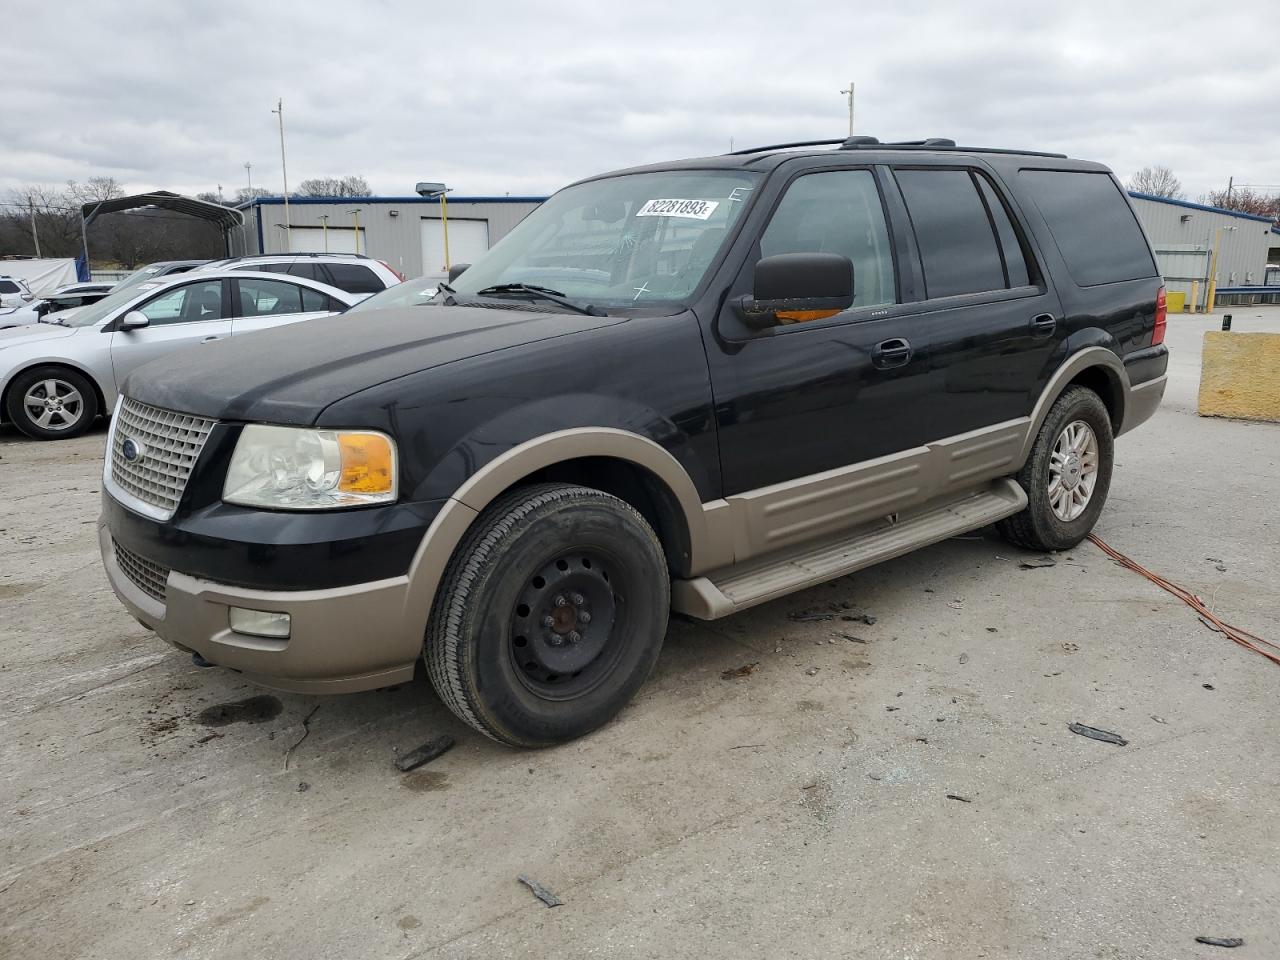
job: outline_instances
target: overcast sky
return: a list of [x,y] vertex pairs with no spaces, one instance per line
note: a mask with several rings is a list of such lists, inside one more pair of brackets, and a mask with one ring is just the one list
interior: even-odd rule
[[839,89],[857,81],[857,131],[889,140],[945,135],[963,143],[1059,151],[1109,164],[1123,179],[1148,162],[1170,165],[1193,198],[1235,176],[1237,183],[1280,184],[1280,60],[1275,51],[1278,0],[1242,0],[1220,5],[1180,0],[965,0],[856,2],[645,0],[409,2],[221,0],[217,2],[5,0],[4,80],[0,88],[0,194],[15,186],[108,174],[132,189],[164,188],[185,192],[244,186],[250,160],[254,185],[280,190],[281,173],[274,101],[284,99],[290,181],[356,172],[384,195],[410,195],[417,179],[444,180],[460,194],[542,194],[596,171],[642,163],[780,141],[844,136],[848,106]]

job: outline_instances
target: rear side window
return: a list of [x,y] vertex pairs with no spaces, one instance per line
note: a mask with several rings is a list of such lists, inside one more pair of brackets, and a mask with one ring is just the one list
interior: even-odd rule
[[372,270],[367,267],[358,264],[336,263],[330,262],[325,265],[332,278],[332,284],[340,289],[353,293],[376,293],[384,289],[385,285]]
[[1006,289],[1006,280],[1001,254],[986,207],[968,170],[928,169],[924,170],[896,170],[895,174],[905,200],[915,234],[925,276],[926,295],[930,299]]
[[1031,281],[1024,253],[1008,213],[1001,200],[990,183],[984,176],[978,175],[976,178],[992,219],[1000,244],[1004,259],[1009,288],[1029,285]]
[[239,271],[249,271],[266,272],[284,274],[290,273],[290,263],[274,263],[256,264],[250,263],[232,268]]
[[1075,282],[1083,287],[1156,276],[1156,269],[1146,240],[1134,214],[1113,178],[1105,173],[1034,170],[1024,170],[1019,174],[1041,212]]
[[290,275],[303,277],[327,284],[332,283],[322,264],[308,261],[299,261],[287,268]]
[[252,278],[246,278],[238,281],[239,287],[240,308],[237,315],[243,317],[250,317],[294,314],[303,311],[299,287],[295,284],[281,281]]
[[307,287],[300,287],[303,308],[304,312],[335,310],[330,304],[334,303],[333,299],[322,293]]
[[20,292],[20,288],[13,281],[7,280],[0,280],[0,293],[15,293]]

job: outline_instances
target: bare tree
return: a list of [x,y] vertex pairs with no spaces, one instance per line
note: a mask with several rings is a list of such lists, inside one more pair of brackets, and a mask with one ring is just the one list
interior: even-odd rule
[[236,192],[235,203],[240,204],[256,198],[271,196],[271,191],[260,187],[252,188],[238,188]]
[[360,175],[349,175],[341,177],[322,177],[303,180],[298,186],[295,195],[305,197],[358,197],[371,195],[371,190],[367,181]]
[[1147,194],[1147,195],[1172,199],[1186,199],[1181,182],[1168,167],[1158,165],[1143,167],[1130,178],[1127,186],[1130,191]]
[[1247,187],[1235,187],[1229,190],[1213,191],[1199,199],[1203,202],[1212,206],[1270,218],[1274,221],[1280,221],[1280,195],[1267,195]]

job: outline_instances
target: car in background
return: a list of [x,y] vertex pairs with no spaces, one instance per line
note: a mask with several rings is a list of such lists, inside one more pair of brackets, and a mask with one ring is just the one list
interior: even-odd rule
[[35,439],[60,439],[83,434],[99,414],[109,411],[115,402],[119,383],[133,370],[148,361],[209,342],[344,311],[357,300],[352,294],[303,277],[224,271],[179,274],[119,289],[98,302],[66,314],[52,314],[31,325],[0,332],[0,422],[8,422]]
[[437,278],[420,277],[405,281],[359,301],[346,312],[366,311],[418,305],[430,302],[437,294],[441,283]]
[[206,260],[176,260],[174,261],[161,261],[149,264],[136,270],[117,283],[113,289],[117,290],[134,286],[141,283],[180,273],[187,272],[210,262]]
[[210,262],[201,270],[251,270],[285,274],[312,279],[364,297],[402,283],[404,276],[384,262],[357,254],[327,253],[295,253],[285,254],[246,256]]
[[15,309],[29,303],[35,299],[24,279],[5,275],[0,275],[0,310]]
[[27,304],[10,312],[0,312],[0,330],[36,323],[40,318],[89,305],[104,299],[111,291],[113,284],[107,283],[77,283],[58,288],[56,292],[31,301]]

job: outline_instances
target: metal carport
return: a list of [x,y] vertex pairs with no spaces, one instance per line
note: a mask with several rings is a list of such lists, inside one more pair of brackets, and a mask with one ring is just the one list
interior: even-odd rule
[[[165,209],[215,223],[221,227],[226,255],[233,256],[243,253],[244,238],[240,229],[244,222],[244,215],[237,209],[163,190],[158,190],[145,193],[96,202],[82,204],[82,238],[84,262],[88,263],[87,228],[99,215],[149,207]],[[233,230],[236,240],[233,250]]]

